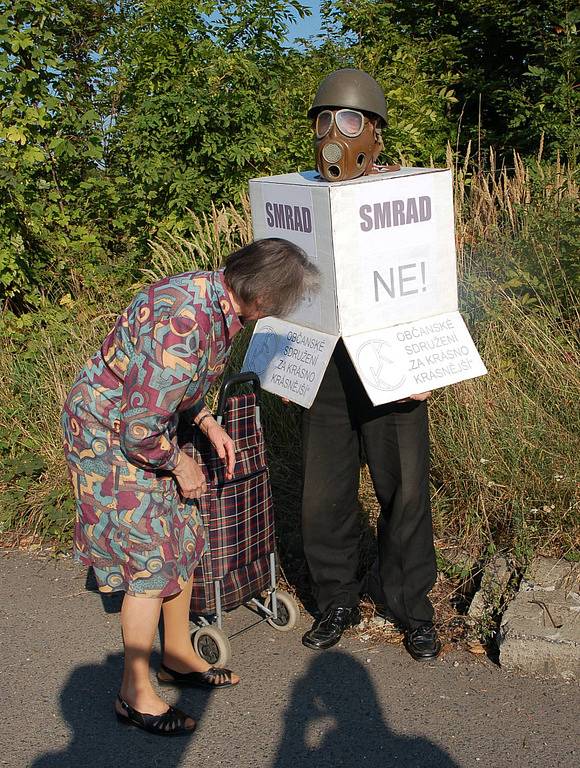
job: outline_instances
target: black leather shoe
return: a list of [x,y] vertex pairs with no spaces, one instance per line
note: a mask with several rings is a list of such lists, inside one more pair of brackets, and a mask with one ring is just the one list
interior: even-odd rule
[[431,660],[437,657],[441,649],[441,644],[438,638],[436,630],[432,623],[426,623],[412,630],[406,630],[405,635],[405,646],[412,657],[417,660]]
[[324,612],[321,618],[315,621],[313,626],[309,631],[305,633],[302,639],[302,643],[307,647],[314,649],[325,649],[334,646],[341,638],[343,633],[346,629],[359,623],[361,619],[361,615],[358,606],[352,608],[340,607],[331,608]]

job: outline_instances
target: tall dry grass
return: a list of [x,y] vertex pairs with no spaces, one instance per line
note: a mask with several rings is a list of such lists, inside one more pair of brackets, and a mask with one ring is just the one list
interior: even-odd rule
[[580,454],[579,415],[580,384],[578,350],[572,334],[564,335],[549,312],[528,313],[511,297],[500,290],[499,307],[478,335],[478,347],[488,369],[487,376],[436,392],[431,408],[432,452],[435,526],[441,537],[453,535],[476,560],[484,550],[506,549],[520,562],[526,562],[534,551],[557,555],[571,554],[578,549],[578,458]]
[[472,322],[472,332],[489,371],[488,376],[439,391],[432,400],[431,413],[435,525],[440,535],[455,536],[461,547],[478,556],[486,549],[504,548],[522,563],[535,551],[574,556],[580,545],[578,482],[580,376],[577,336],[579,325],[577,256],[572,254],[579,235],[575,208],[578,200],[577,175],[558,160],[554,165],[543,164],[541,148],[536,159],[525,161],[514,152],[512,166],[497,166],[495,153],[490,149],[486,171],[473,167],[469,150],[461,161],[448,150],[448,163],[453,169],[461,308]]
[[454,199],[459,275],[469,271],[471,265],[469,261],[472,246],[501,231],[505,235],[508,231],[513,235],[521,233],[531,222],[529,214],[531,206],[538,207],[544,204],[554,207],[567,200],[578,200],[578,190],[577,175],[572,168],[561,163],[559,155],[554,165],[547,165],[542,162],[542,146],[534,160],[525,160],[514,151],[512,165],[508,166],[505,160],[498,167],[496,153],[490,148],[486,170],[475,168],[470,141],[462,158],[447,145],[447,166],[453,169]]
[[212,271],[220,267],[231,252],[252,240],[251,212],[248,198],[242,198],[240,211],[231,204],[217,209],[213,204],[210,213],[199,217],[192,214],[193,222],[192,234],[186,239],[168,234],[162,239],[151,241],[151,267],[143,272],[143,276],[146,281],[153,281],[168,275],[196,269]]
[[38,534],[65,539],[72,529],[73,508],[66,465],[64,459],[59,419],[65,397],[77,373],[98,347],[114,320],[116,312],[113,308],[103,309],[103,297],[88,303],[85,296],[76,300],[72,299],[66,310],[48,311],[41,321],[27,327],[18,322],[4,323],[0,331],[2,339],[0,358],[0,456],[2,460],[2,474],[0,478],[0,533],[10,530],[34,536]]

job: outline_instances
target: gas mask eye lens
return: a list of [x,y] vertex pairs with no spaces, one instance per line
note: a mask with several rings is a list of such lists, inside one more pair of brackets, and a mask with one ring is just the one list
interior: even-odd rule
[[341,134],[349,138],[354,138],[359,136],[363,131],[365,120],[364,116],[360,111],[349,109],[340,109],[334,113],[330,110],[323,110],[316,116],[315,130],[317,139],[321,139],[328,134],[334,122]]
[[324,110],[317,115],[315,129],[317,138],[322,138],[329,132],[333,122],[333,116],[331,111],[327,110]]
[[362,133],[364,126],[364,115],[359,111],[348,109],[343,109],[336,112],[335,117],[336,123],[339,130],[345,136],[354,138],[358,136]]

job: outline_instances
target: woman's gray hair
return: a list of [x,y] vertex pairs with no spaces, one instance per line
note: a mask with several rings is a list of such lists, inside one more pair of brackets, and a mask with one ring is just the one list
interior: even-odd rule
[[316,292],[319,288],[319,269],[311,263],[303,250],[289,241],[279,238],[268,238],[255,241],[241,248],[228,256],[225,263],[224,276],[229,287],[236,296],[248,305],[258,302],[261,310],[264,314],[278,317],[288,315],[296,306],[302,295],[308,292]]

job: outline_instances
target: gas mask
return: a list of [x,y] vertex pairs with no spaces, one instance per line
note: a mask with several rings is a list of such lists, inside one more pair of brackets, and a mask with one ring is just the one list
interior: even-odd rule
[[340,181],[357,178],[370,172],[383,147],[381,132],[377,118],[368,116],[358,110],[348,108],[338,109],[326,108],[317,113],[313,125],[315,136],[316,165],[321,176],[328,181]]

